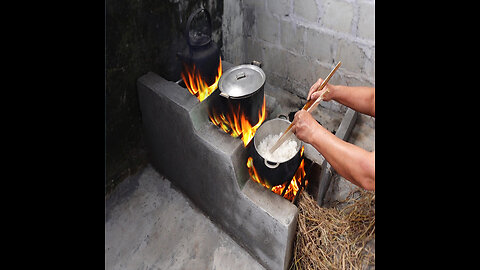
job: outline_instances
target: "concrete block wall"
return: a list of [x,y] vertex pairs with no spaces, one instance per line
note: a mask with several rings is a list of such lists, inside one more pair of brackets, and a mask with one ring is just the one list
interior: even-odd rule
[[[375,0],[224,0],[224,11],[222,24],[223,46],[222,51],[224,59],[236,65],[256,60],[262,60],[268,83],[305,99],[312,84],[320,77],[325,78],[339,60],[343,64],[329,82],[333,84],[340,84],[352,86],[375,86]],[[348,141],[368,151],[375,151],[375,118],[360,113]],[[333,178],[325,198],[327,202],[343,200],[349,192],[357,187],[339,175]],[[334,101],[320,103],[319,109],[335,118],[335,114],[347,112],[346,107]]]
[[[302,98],[306,98],[310,86],[320,77],[325,78],[338,61],[342,61],[342,65],[330,82],[334,84],[375,86],[375,0],[234,0],[224,0],[223,31],[223,53],[225,60],[238,64],[259,60],[263,62],[268,82],[273,85],[295,94]],[[321,106],[340,112],[346,112],[346,107],[335,102],[322,102]]]

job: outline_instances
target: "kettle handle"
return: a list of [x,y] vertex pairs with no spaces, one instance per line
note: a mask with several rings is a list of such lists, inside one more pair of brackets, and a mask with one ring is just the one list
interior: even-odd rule
[[186,36],[187,42],[190,46],[194,46],[191,43],[189,34],[190,32],[190,26],[193,19],[196,16],[201,12],[203,11],[205,12],[208,23],[209,28],[208,29],[208,34],[211,38],[212,33],[211,24],[211,20],[210,15],[207,9],[203,8],[201,8],[197,10],[190,15],[187,21],[186,30]]

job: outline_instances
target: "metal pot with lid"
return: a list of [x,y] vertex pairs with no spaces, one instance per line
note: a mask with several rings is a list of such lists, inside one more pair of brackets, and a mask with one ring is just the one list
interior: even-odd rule
[[264,72],[259,66],[251,64],[245,64],[243,65],[235,66],[224,73],[221,77],[219,81],[219,88],[221,92],[220,95],[226,98],[243,98],[249,96],[253,94],[262,88],[263,89],[265,83],[266,77]]
[[266,76],[264,72],[261,68],[261,63],[254,61],[253,64],[245,64],[233,67],[223,73],[219,80],[218,88],[220,92],[219,94],[222,98],[223,109],[228,109],[228,105],[234,108],[240,107],[252,125],[255,125],[259,119],[259,112],[262,108],[264,99],[264,87],[266,79]]

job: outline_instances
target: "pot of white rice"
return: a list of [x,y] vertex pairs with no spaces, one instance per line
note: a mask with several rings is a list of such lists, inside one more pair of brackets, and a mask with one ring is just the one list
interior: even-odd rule
[[291,180],[293,177],[301,162],[301,158],[300,151],[303,143],[293,134],[276,150],[272,154],[268,151],[278,139],[282,133],[290,124],[288,120],[277,118],[265,122],[258,128],[254,136],[254,144],[252,157],[253,159],[253,164],[260,177],[267,182],[268,185],[273,186],[279,185]]

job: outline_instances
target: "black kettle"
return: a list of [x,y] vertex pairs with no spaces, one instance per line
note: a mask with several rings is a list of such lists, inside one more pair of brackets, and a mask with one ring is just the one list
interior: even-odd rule
[[177,55],[183,63],[184,68],[182,72],[186,73],[185,66],[192,68],[194,65],[204,80],[208,85],[212,85],[215,81],[216,78],[220,60],[220,51],[216,43],[212,41],[212,30],[210,14],[206,9],[200,8],[191,14],[188,19],[186,26],[186,38],[188,46],[183,53],[177,53]]

